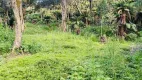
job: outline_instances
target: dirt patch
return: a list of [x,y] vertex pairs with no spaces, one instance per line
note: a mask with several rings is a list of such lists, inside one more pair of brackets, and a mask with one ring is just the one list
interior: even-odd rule
[[6,57],[6,61],[10,61],[17,58],[21,58],[26,56],[30,56],[32,54],[23,53],[25,54],[18,54],[12,53],[14,54],[10,54]]

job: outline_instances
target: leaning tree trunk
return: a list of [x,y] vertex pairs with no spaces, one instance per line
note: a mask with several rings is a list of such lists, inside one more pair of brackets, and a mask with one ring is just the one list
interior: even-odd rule
[[22,5],[22,1],[20,0],[11,0],[12,4],[12,8],[14,13],[15,19],[15,40],[13,46],[12,53],[16,51],[14,50],[17,49],[21,47],[22,36],[22,32],[24,28],[24,22],[23,18]]
[[64,32],[66,32],[66,24],[67,14],[66,1],[67,0],[62,0],[61,4],[62,6],[62,22],[61,27]]

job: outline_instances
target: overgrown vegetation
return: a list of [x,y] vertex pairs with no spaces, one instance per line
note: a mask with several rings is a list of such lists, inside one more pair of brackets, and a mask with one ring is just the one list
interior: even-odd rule
[[4,55],[2,54],[10,52],[13,42],[14,36],[13,31],[7,27],[3,27],[2,23],[1,25],[0,23],[0,55]]
[[[49,32],[45,29],[41,27],[40,26],[38,30],[36,30],[35,26],[30,26],[29,22],[27,25],[28,26],[24,34],[23,39],[23,46],[24,51],[29,53],[30,52],[35,55],[30,55],[25,57],[21,55],[21,57],[11,60],[2,60],[0,63],[0,79],[3,80],[13,80],[11,79],[18,80],[24,80],[22,79],[33,80],[37,79],[44,80],[59,80],[57,79],[66,80],[66,79],[73,80],[112,80],[141,80],[142,68],[141,62],[142,55],[141,49],[140,45],[138,50],[137,45],[131,46],[132,42],[124,42],[122,43],[118,41],[113,41],[115,42],[110,41],[106,44],[101,44],[96,41],[92,40],[89,35],[88,37],[75,35],[76,34],[57,32],[59,31],[53,31]],[[30,33],[31,29],[33,30],[32,34]]]
[[[142,40],[142,11],[142,1],[140,0],[77,0],[22,0],[21,2],[16,0],[12,0],[13,4],[11,6],[11,1],[7,0],[0,0],[0,80],[142,80],[142,48],[141,44]],[[16,6],[22,6],[17,9]],[[23,27],[24,21],[25,23],[25,27]],[[18,2],[17,5],[13,3]]]

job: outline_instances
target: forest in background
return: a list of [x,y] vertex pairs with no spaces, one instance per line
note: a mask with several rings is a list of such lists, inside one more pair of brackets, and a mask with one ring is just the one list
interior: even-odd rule
[[0,0],[0,80],[141,80],[142,78],[142,20],[142,0]]

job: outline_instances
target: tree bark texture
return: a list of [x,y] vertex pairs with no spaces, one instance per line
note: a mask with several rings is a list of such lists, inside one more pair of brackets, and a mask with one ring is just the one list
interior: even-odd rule
[[15,20],[15,38],[13,46],[12,52],[15,52],[15,49],[17,49],[21,47],[22,37],[22,32],[24,29],[24,22],[22,8],[22,1],[20,0],[11,0],[13,12],[14,12]]
[[67,19],[66,21],[67,17],[67,9],[66,4],[67,6],[66,1],[67,0],[62,0],[61,4],[62,8],[62,22],[61,27],[64,32],[66,32],[66,23]]

